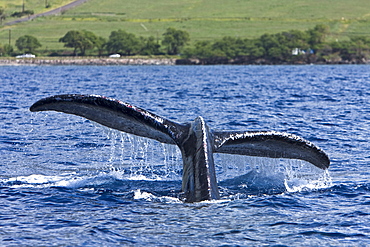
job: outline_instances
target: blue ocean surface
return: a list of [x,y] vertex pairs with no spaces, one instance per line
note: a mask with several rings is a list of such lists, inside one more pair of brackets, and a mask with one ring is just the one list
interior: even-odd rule
[[[24,66],[0,66],[0,246],[251,246],[370,246],[370,66],[347,66]],[[103,95],[125,101],[177,122],[188,122],[201,115],[213,130],[272,130],[296,134],[312,142],[324,150],[331,158],[331,166],[327,172],[302,161],[214,154],[221,199],[196,203],[185,203],[180,199],[182,166],[181,155],[177,147],[115,131],[77,116],[54,112],[31,113],[28,108],[36,101],[44,97],[69,93]]]

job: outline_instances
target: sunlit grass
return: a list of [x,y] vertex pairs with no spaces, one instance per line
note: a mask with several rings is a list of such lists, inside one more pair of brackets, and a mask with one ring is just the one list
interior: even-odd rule
[[55,8],[59,7],[74,1],[68,0],[0,0],[0,8],[3,8],[8,16],[15,12],[22,12],[23,8],[22,6],[24,2],[24,8],[26,10],[32,10],[36,13],[44,12],[54,8]]
[[[370,0],[313,0],[309,1],[303,0],[271,0],[267,1],[253,0],[246,1],[236,0],[225,1],[221,0],[139,0],[135,1],[127,0],[91,0],[61,15],[56,16],[39,18],[29,22],[0,28],[0,44],[5,44],[9,42],[9,29],[11,29],[11,44],[14,45],[16,39],[22,35],[29,34],[37,37],[43,45],[42,49],[63,49],[63,44],[57,41],[66,33],[71,30],[85,29],[93,32],[97,35],[107,39],[112,31],[120,29],[145,37],[152,36],[159,40],[168,27],[185,30],[190,33],[191,43],[200,40],[213,40],[228,36],[244,38],[256,38],[266,33],[275,33],[292,30],[306,30],[318,24],[326,24],[330,26],[332,34],[327,39],[332,40],[345,40],[352,36],[370,36]],[[25,0],[26,8],[39,12],[45,12],[45,0]],[[16,10],[21,7],[22,1],[0,0],[0,6],[7,6],[8,10]],[[46,0],[54,7],[70,2],[61,0]]]

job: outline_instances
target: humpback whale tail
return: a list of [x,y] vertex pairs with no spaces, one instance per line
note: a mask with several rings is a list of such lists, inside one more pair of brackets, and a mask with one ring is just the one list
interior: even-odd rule
[[183,171],[182,188],[187,202],[195,202],[213,199],[219,199],[219,195],[213,156],[214,152],[264,157],[296,159],[305,160],[322,169],[328,169],[330,162],[328,156],[319,148],[310,142],[298,136],[286,133],[270,131],[211,131],[201,116],[189,123],[178,123],[164,118],[143,109],[121,101],[97,95],[83,95],[69,94],[67,95],[58,95],[42,99],[33,104],[30,108],[31,112],[52,110],[80,116],[114,129],[139,136],[153,139],[163,143],[177,145],[181,150],[183,162]]

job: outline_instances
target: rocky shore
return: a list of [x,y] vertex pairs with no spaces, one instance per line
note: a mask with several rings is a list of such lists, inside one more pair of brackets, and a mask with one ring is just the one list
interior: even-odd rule
[[18,59],[14,58],[8,58],[0,59],[0,66],[9,65],[9,66],[24,65],[35,65],[33,66],[42,65],[74,65],[78,66],[89,65],[98,65],[102,66],[111,65],[227,65],[225,64],[234,65],[292,65],[315,64],[319,65],[330,64],[370,64],[370,60],[359,60],[345,61],[341,60],[329,61],[298,61],[290,63],[274,63],[274,62],[262,59],[256,60],[234,59],[221,58],[205,59],[187,59],[165,58],[95,58],[73,57],[65,58],[67,57],[59,58],[56,57],[52,58],[22,58]]
[[311,64],[320,65],[336,65],[341,64],[345,65],[352,64],[370,64],[370,60],[364,59],[360,59],[344,60],[339,58],[337,59],[324,59],[326,60],[312,59],[300,60],[282,62],[284,61],[274,61],[266,59],[250,59],[247,57],[239,57],[235,59],[230,59],[223,57],[215,57],[217,58],[197,59],[176,59],[176,65],[227,65],[225,64],[232,65],[313,65]]
[[108,65],[176,65],[176,59],[163,58],[157,58],[153,59],[149,58],[60,58],[62,59],[54,58],[24,58],[20,59],[0,59],[0,65],[103,65],[101,66]]

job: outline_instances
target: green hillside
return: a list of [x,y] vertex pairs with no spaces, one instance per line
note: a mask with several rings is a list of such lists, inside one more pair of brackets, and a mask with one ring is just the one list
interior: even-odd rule
[[0,0],[0,8],[2,8],[6,10],[6,11],[9,16],[13,13],[17,11],[22,11],[23,7],[23,2],[24,4],[24,9],[27,10],[27,9],[32,10],[36,13],[38,13],[43,12],[52,8],[57,8],[71,2],[73,2],[69,0]]
[[[57,41],[68,31],[83,29],[91,31],[100,36],[108,38],[111,31],[121,29],[143,37],[153,36],[159,39],[168,27],[185,30],[189,32],[192,42],[203,40],[212,40],[227,36],[246,38],[255,38],[267,33],[271,34],[295,29],[304,31],[318,24],[330,25],[331,33],[328,40],[344,40],[354,36],[370,36],[370,0],[364,0],[265,0],[165,0],[91,0],[58,16],[43,17],[27,22],[11,26],[0,26],[0,44],[8,44],[11,32],[11,44],[14,45],[17,38],[26,34],[36,36],[43,46],[40,50],[58,50],[63,49],[63,44]],[[44,12],[50,9],[44,8],[47,1],[54,8],[72,1],[54,0],[25,0],[25,9],[32,10],[36,13]],[[4,8],[8,17],[15,11],[20,11],[22,6],[22,0],[11,1],[7,0],[0,0],[0,7]],[[7,18],[5,22],[13,19]]]

